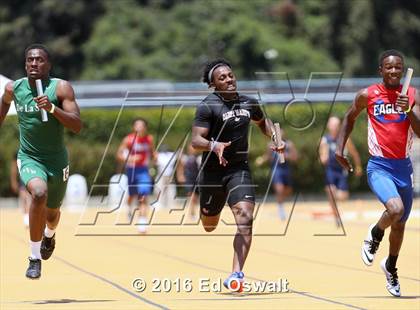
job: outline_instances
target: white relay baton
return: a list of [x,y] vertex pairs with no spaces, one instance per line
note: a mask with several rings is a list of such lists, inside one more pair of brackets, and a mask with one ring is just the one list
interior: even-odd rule
[[[42,96],[43,94],[42,80],[38,79],[34,82],[36,82],[37,94],[38,96]],[[46,122],[48,121],[48,117],[47,112],[45,109],[40,109],[41,114],[42,122]]]
[[408,88],[410,84],[413,72],[413,70],[412,68],[408,68],[406,74],[403,86],[401,93],[402,95],[406,95],[408,90]]
[[[282,143],[282,137],[281,133],[280,124],[278,123],[274,123],[274,142],[276,147],[279,147]],[[281,163],[285,163],[285,156],[283,152],[280,152],[279,154],[278,152],[280,164]]]

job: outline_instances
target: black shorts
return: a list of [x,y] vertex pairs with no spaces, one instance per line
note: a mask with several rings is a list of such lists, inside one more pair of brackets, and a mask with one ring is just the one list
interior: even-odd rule
[[231,167],[221,167],[206,168],[201,172],[199,184],[200,200],[200,209],[202,214],[206,216],[214,216],[219,214],[227,201],[230,207],[241,201],[247,201],[255,204],[255,191],[250,172],[247,163],[242,163]]

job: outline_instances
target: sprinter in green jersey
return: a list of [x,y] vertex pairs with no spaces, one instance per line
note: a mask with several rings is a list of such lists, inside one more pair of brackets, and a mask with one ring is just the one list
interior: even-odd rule
[[[26,277],[37,280],[41,275],[41,258],[45,260],[51,256],[55,247],[55,231],[60,218],[60,208],[65,192],[69,171],[69,165],[67,153],[63,139],[64,126],[77,134],[82,128],[79,108],[76,102],[73,89],[69,82],[63,80],[50,77],[51,64],[50,59],[50,54],[45,46],[39,44],[35,44],[28,47],[25,51],[25,63],[26,77],[7,84],[0,103],[0,127],[9,109],[10,105],[14,100],[17,113],[20,133],[20,146],[18,154],[18,166],[20,177],[31,195],[31,202],[29,214],[30,242],[30,249],[29,266],[26,272]],[[44,96],[37,96],[36,79],[41,79]],[[41,115],[41,109],[47,111],[48,121],[43,121]]]

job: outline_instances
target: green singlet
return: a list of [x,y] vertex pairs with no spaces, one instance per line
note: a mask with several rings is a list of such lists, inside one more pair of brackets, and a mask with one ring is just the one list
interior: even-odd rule
[[[18,116],[20,135],[20,148],[18,154],[18,165],[20,177],[23,183],[27,185],[30,180],[34,178],[40,178],[47,182],[48,188],[48,196],[47,207],[52,208],[56,208],[60,207],[66,190],[66,184],[69,174],[68,156],[63,137],[64,127],[53,115],[48,113],[48,122],[42,122],[41,116],[41,112],[33,98],[37,96],[36,88],[31,88],[27,77],[14,81],[13,89],[15,106]],[[60,79],[53,78],[49,78],[43,81],[43,86],[44,94],[48,96],[50,102],[59,107],[63,107],[56,97],[56,89]]]

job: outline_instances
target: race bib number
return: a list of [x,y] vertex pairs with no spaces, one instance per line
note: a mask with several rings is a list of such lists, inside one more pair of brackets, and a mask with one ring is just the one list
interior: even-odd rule
[[67,167],[63,169],[63,181],[66,182],[68,180],[69,176],[69,164]]

